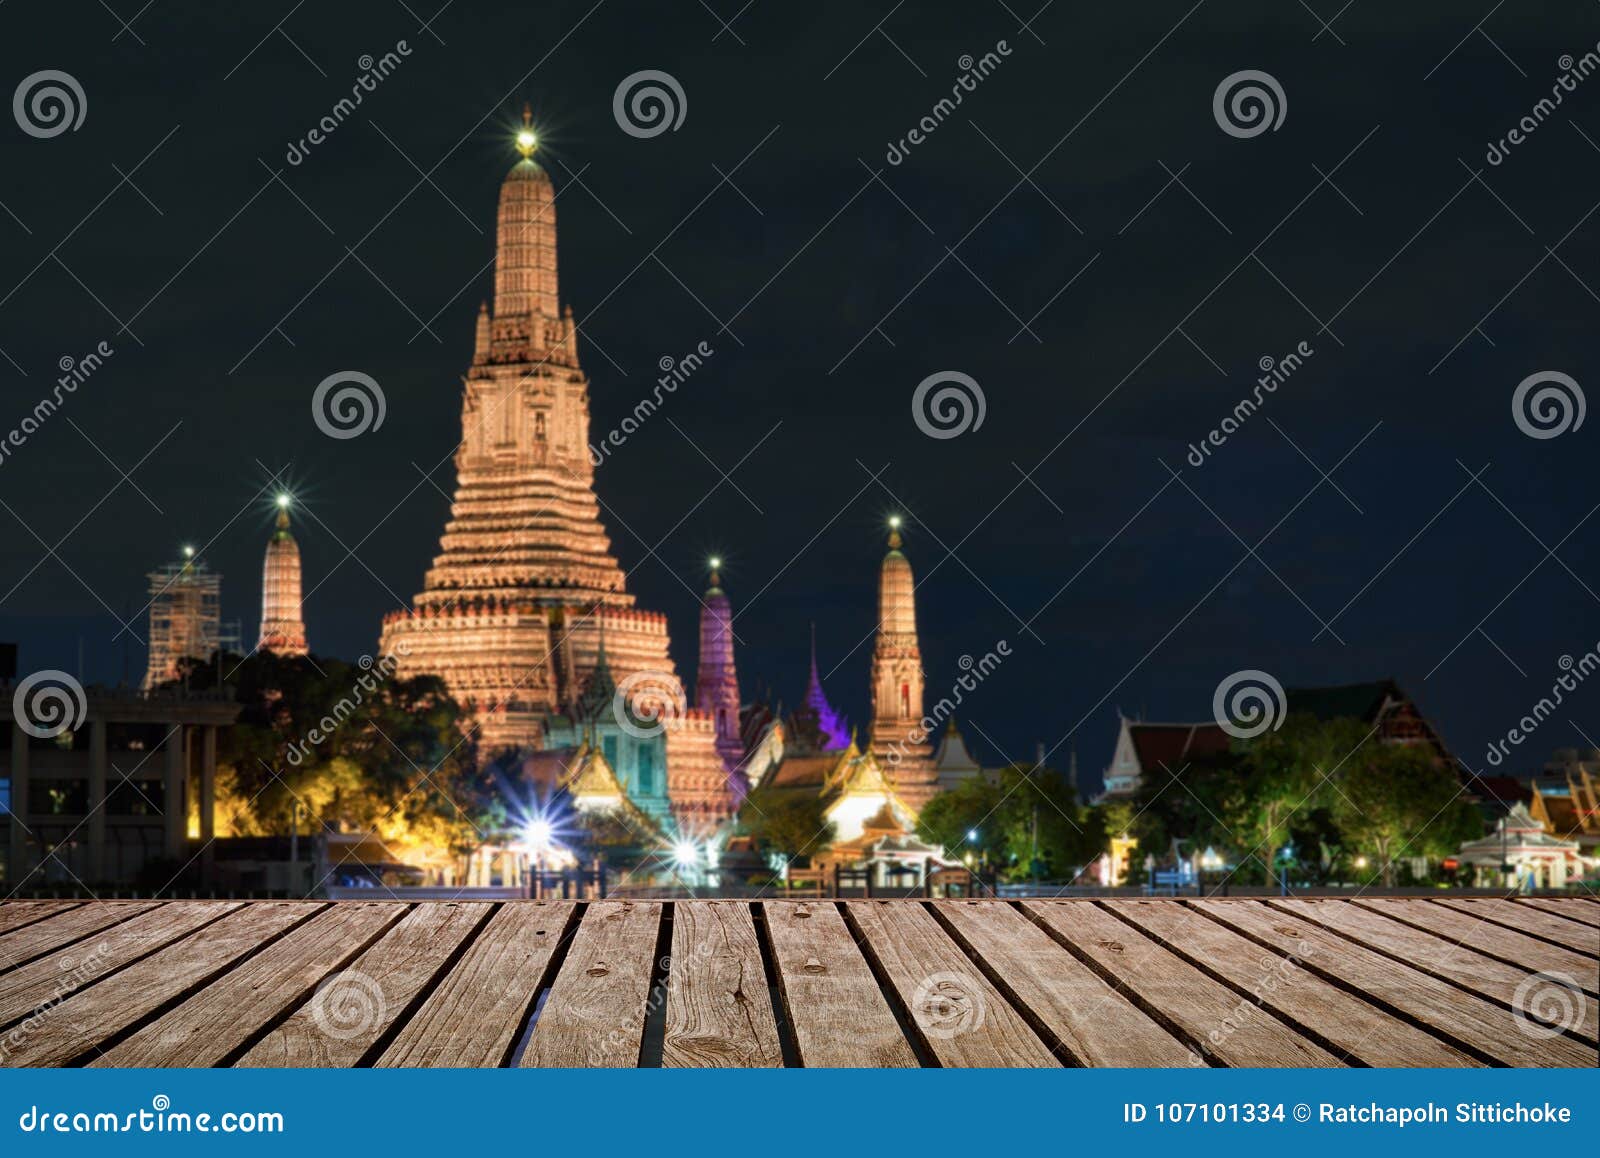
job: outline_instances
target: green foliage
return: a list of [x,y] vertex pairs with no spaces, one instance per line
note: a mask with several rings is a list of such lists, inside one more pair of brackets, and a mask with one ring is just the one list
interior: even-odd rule
[[[1458,772],[1428,747],[1383,742],[1370,726],[1352,718],[1321,720],[1307,714],[1293,714],[1276,730],[1236,744],[1230,752],[1179,767],[1148,770],[1130,810],[1132,831],[1142,849],[1163,856],[1175,840],[1190,857],[1208,846],[1228,852],[1237,882],[1271,883],[1281,859],[1292,853],[1295,879],[1314,884],[1350,879],[1356,856],[1368,857],[1373,876],[1392,886],[1401,858],[1445,855],[1483,831],[1477,812],[1459,794]],[[1107,820],[1108,832],[1122,831],[1117,816]]]
[[824,819],[822,799],[813,793],[758,788],[747,797],[739,815],[740,825],[752,838],[757,849],[762,852],[781,856],[795,867],[806,867],[811,857],[829,848],[834,838],[834,826]]
[[1072,785],[1058,771],[1044,766],[1014,765],[1000,770],[993,782],[985,778],[970,780],[934,797],[923,807],[917,830],[922,839],[941,845],[949,855],[963,857],[970,851],[978,862],[998,868],[1008,880],[1065,879],[1100,854],[1105,842],[1105,829],[1100,814],[1082,806]]
[[297,813],[302,833],[320,824],[337,824],[347,829],[404,832],[417,841],[460,850],[472,846],[474,824],[484,811],[483,786],[473,781],[474,749],[463,728],[461,710],[435,676],[399,681],[378,665],[257,653],[247,657],[221,656],[222,681],[213,663],[192,665],[186,676],[190,687],[213,687],[225,682],[242,707],[237,725],[219,732],[218,831],[247,835],[288,833]]

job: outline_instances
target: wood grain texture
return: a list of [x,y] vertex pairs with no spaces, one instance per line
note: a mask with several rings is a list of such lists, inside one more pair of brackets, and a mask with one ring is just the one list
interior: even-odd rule
[[1472,915],[1484,921],[1561,946],[1572,951],[1594,958],[1600,958],[1600,934],[1575,923],[1512,900],[1439,898],[1433,903]]
[[[1417,928],[1344,900],[1287,900],[1271,902],[1274,906],[1337,931],[1354,940],[1511,1008],[1521,1001],[1519,991],[1530,972],[1475,951],[1464,944]],[[1600,1003],[1588,996],[1577,999],[1584,1012],[1579,1021],[1578,1035],[1600,1044]]]
[[265,1027],[308,996],[320,981],[348,961],[370,940],[403,915],[402,907],[386,903],[350,902],[325,910],[90,1062],[91,1066],[141,1067],[218,1066]]
[[1461,911],[1449,906],[1431,903],[1420,905],[1397,905],[1390,898],[1352,902],[1368,909],[1425,929],[1449,941],[1460,944],[1528,972],[1556,972],[1570,974],[1586,992],[1595,993],[1600,985],[1600,964],[1568,949],[1534,937],[1527,936],[1498,924],[1471,910]]
[[493,906],[487,903],[433,902],[418,904],[346,967],[328,976],[307,1001],[235,1063],[242,1067],[355,1066],[398,1019],[488,915]]
[[[1267,1010],[1206,975],[1153,940],[1089,901],[1028,901],[1022,906],[1059,938],[1068,941],[1109,975],[1124,992],[1136,996],[1145,1011],[1153,1011],[1200,1049],[1205,1056],[1230,1066],[1295,1066],[1336,1067],[1340,1060]],[[1205,919],[1196,914],[1186,914],[1195,922]]]
[[1220,901],[1205,904],[1205,913],[1267,944],[1297,952],[1310,968],[1418,1021],[1434,1033],[1451,1038],[1458,1047],[1469,1045],[1500,1064],[1521,1066],[1592,1065],[1594,1049],[1566,1037],[1543,1039],[1527,1032],[1527,1028],[1512,1012],[1417,970],[1341,938],[1316,925],[1257,903]]
[[163,905],[137,915],[106,931],[42,957],[3,975],[0,991],[0,1027],[4,1027],[44,1007],[55,1005],[103,980],[115,971],[148,955],[241,907],[239,902],[199,902],[180,905]]
[[[1473,1067],[1483,1063],[1418,1028],[1385,1015],[1373,1005],[1333,985],[1303,967],[1299,958],[1266,952],[1236,932],[1209,921],[1194,921],[1193,915],[1162,901],[1118,900],[1105,902],[1107,908],[1164,942],[1171,949],[1248,994],[1301,1031],[1326,1043],[1340,1060],[1378,1066]],[[1342,900],[1329,904],[1346,906]]]
[[156,902],[98,902],[64,909],[45,919],[24,925],[0,936],[0,973],[77,941],[89,935],[114,926],[153,907]]
[[662,1064],[669,1068],[768,1068],[781,1066],[781,1049],[750,905],[731,901],[689,901],[675,904],[666,1006],[666,1022]]
[[[9,1065],[58,1066],[98,1053],[113,1037],[137,1024],[167,1004],[212,981],[234,963],[316,913],[324,906],[302,902],[259,902],[236,910],[65,1000],[47,1015],[47,1032],[27,1039],[7,1060]],[[174,906],[168,905],[154,911],[159,914]]]
[[1195,1064],[1194,1051],[1156,1022],[1024,916],[1004,902],[972,900],[937,905],[933,910],[989,968],[991,979],[1055,1039],[1074,1064],[1093,1066],[1189,1067]]
[[900,1068],[917,1066],[917,1059],[835,904],[827,902],[784,902],[765,902],[764,912],[787,1021],[804,1067]]
[[639,1061],[662,914],[660,902],[603,901],[589,904],[542,1012],[537,1019],[520,1065],[535,1067],[634,1067]]
[[919,902],[890,901],[848,901],[846,909],[861,931],[869,954],[874,958],[929,1052],[944,1066],[1055,1067],[1061,1062]]
[[515,1037],[543,985],[548,985],[547,971],[577,907],[572,902],[530,902],[504,905],[474,939],[470,947],[400,1031],[375,1064],[381,1067],[494,1067],[506,1064],[516,1044]]
[[84,902],[68,901],[0,901],[0,934],[38,921],[46,919],[80,906]]
[[[1536,908],[1544,912],[1600,930],[1600,908],[1582,903],[1581,899],[1573,898],[1517,897],[1516,903]],[[1600,934],[1596,934],[1597,940],[1600,940]]]

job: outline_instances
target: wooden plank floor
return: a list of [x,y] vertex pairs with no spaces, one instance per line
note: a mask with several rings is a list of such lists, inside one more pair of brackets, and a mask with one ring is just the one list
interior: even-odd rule
[[1594,1066],[1600,1063],[1600,905],[1589,899],[1268,899],[1202,900],[503,902],[0,902],[0,1064],[9,1066],[1038,1067],[1083,1066]]

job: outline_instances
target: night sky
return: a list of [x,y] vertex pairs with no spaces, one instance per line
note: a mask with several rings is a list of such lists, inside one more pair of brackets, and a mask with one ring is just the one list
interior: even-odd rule
[[[70,73],[88,102],[80,128],[42,139],[0,120],[0,430],[14,429],[52,387],[58,362],[108,343],[116,352],[42,427],[0,459],[0,638],[19,642],[21,672],[59,666],[100,682],[143,674],[145,573],[193,542],[224,576],[224,613],[253,642],[276,473],[297,493],[313,650],[352,659],[374,649],[381,616],[418,591],[446,515],[475,310],[490,291],[495,198],[522,103],[531,101],[558,194],[562,293],[580,324],[597,438],[652,388],[658,362],[707,342],[716,353],[597,473],[608,529],[640,604],[671,616],[678,669],[690,676],[705,556],[724,555],[744,688],[799,701],[813,619],[828,692],[864,725],[877,570],[887,515],[906,513],[931,704],[973,658],[1008,640],[1012,654],[960,712],[971,745],[987,763],[1076,748],[1087,779],[1109,760],[1119,710],[1153,719],[1207,719],[1219,680],[1259,668],[1291,687],[1396,677],[1471,768],[1600,636],[1595,418],[1557,438],[1529,438],[1512,418],[1513,390],[1540,370],[1600,383],[1600,75],[1581,82],[1496,166],[1485,155],[1600,38],[1600,7],[1580,0],[1509,5],[1321,0],[1094,5],[978,0],[955,3],[488,3],[382,0],[333,5],[71,4],[15,0],[0,9],[0,75],[6,94],[40,69]],[[388,401],[382,429],[337,442],[312,423],[312,390],[344,368],[372,375]],[[911,417],[916,385],[940,370],[971,375],[987,402],[982,426],[947,440],[926,437]],[[624,133],[612,113],[616,86],[638,70],[669,72],[687,97],[682,126],[646,139]],[[1239,138],[1218,127],[1212,94],[1241,69],[1270,73],[1287,98],[1277,129]],[[1532,770],[1555,748],[1600,742],[1598,679],[1517,749],[1506,770]],[[1259,360],[1304,344],[1306,362],[1199,468],[1185,458],[1254,386]],[[285,153],[400,40],[411,54],[298,166]],[[1010,53],[900,165],[885,155],[1000,40]]]

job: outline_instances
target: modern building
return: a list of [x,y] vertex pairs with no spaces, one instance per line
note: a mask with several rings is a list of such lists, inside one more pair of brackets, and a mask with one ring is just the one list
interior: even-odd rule
[[211,860],[214,829],[214,791],[218,729],[233,724],[241,709],[225,693],[88,688],[60,727],[42,728],[28,716],[28,699],[8,684],[0,688],[0,719],[8,733],[3,776],[8,802],[5,880],[12,889],[41,885],[96,886],[142,882],[159,887],[184,874],[204,881]]

